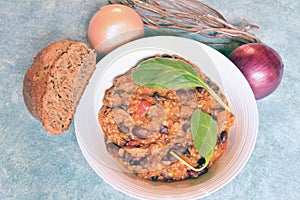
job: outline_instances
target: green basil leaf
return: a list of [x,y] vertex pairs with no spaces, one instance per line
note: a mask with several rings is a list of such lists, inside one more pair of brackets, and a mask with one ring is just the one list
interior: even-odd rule
[[151,58],[141,62],[133,72],[133,78],[136,83],[140,85],[148,88],[157,89],[169,89],[174,90],[186,88],[191,88],[199,86],[199,77],[197,73],[184,61],[166,58]]
[[198,151],[205,159],[206,161],[205,166],[207,166],[212,157],[217,140],[217,122],[208,114],[198,109],[196,109],[193,113],[191,119],[191,131],[195,147]]
[[150,58],[139,63],[139,64],[133,72],[133,79],[137,84],[147,88],[163,90],[168,89],[175,90],[188,88],[201,87],[205,88],[225,109],[231,112],[230,109],[214,91],[203,81],[193,67],[186,62],[178,59],[164,58]]

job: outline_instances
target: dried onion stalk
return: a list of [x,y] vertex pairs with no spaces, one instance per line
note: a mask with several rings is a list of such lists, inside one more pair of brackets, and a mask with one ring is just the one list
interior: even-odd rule
[[210,44],[227,44],[231,41],[234,41],[242,43],[257,43],[261,42],[255,35],[248,32],[250,30],[257,30],[258,26],[250,24],[249,22],[244,19],[242,25],[237,26],[228,22],[219,12],[205,4],[197,0],[131,0],[109,0],[110,3],[118,3],[129,6],[136,10],[142,17],[145,25],[151,29],[158,29],[164,32],[171,32],[178,34],[190,36],[195,35],[199,35],[214,42]]

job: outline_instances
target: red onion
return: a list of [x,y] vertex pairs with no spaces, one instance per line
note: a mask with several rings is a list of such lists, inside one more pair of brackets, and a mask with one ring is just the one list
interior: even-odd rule
[[278,53],[273,49],[262,43],[250,43],[238,47],[229,55],[229,59],[238,67],[248,81],[257,100],[265,97],[272,93],[277,88],[281,81],[283,73],[283,64],[281,59]]

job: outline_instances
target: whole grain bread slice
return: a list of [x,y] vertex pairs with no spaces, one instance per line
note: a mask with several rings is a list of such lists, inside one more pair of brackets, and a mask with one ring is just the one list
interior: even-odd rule
[[59,134],[69,129],[71,123],[78,104],[86,86],[96,66],[96,52],[88,48],[86,44],[80,42],[76,42],[68,40],[63,40],[49,45],[43,49],[37,54],[31,67],[30,67],[25,75],[23,85],[23,94],[25,103],[32,116],[41,121],[45,129],[50,133],[55,134]]

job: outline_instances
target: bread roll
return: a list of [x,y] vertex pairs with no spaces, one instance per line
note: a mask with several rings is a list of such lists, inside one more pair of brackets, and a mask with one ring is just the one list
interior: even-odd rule
[[79,42],[75,42],[67,40],[63,40],[50,44],[40,51],[35,57],[32,66],[30,67],[25,75],[23,85],[23,95],[26,106],[33,117],[42,122],[45,129],[50,133],[55,134],[59,134],[65,131],[69,128],[75,113],[76,108],[79,102],[81,96],[96,66],[96,53],[92,50],[88,48],[86,44]]

